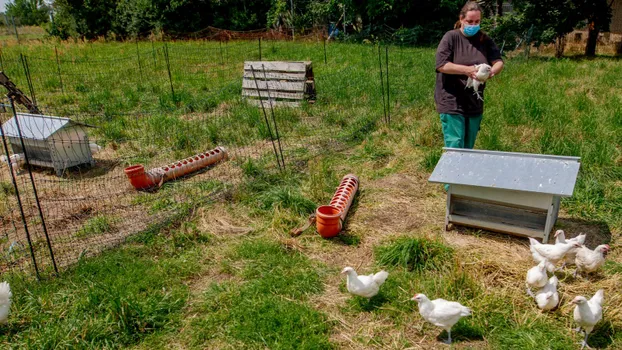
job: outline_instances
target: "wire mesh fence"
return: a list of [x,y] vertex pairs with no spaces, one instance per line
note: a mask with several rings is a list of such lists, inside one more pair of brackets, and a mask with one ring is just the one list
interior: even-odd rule
[[[0,55],[1,68],[10,78],[38,107],[42,115],[32,115],[21,105],[13,106],[5,100],[0,115],[7,144],[0,153],[4,155],[5,165],[0,171],[0,196],[4,196],[0,210],[0,271],[19,270],[39,276],[51,274],[84,258],[121,243],[133,234],[158,226],[193,206],[210,200],[241,183],[247,162],[260,162],[275,172],[293,166],[297,161],[363,141],[367,134],[383,123],[388,125],[405,113],[411,113],[413,105],[430,97],[408,87],[407,74],[423,74],[428,67],[420,62],[416,51],[370,45],[343,46],[319,40],[298,43],[286,41],[258,39],[242,41],[135,41],[112,45],[115,55],[110,57],[111,48],[96,44],[86,44],[78,49],[70,45],[50,45],[29,50],[3,51]],[[177,176],[165,184],[156,179],[153,191],[137,191],[130,183],[124,169],[139,164],[151,175],[164,168],[199,156],[218,147],[226,148],[227,158],[209,166]],[[284,91],[279,82],[292,83],[288,72],[265,71],[265,62],[307,62],[312,69],[313,97],[306,90]],[[265,93],[270,104],[253,105],[243,93],[249,72],[244,62],[263,62],[249,81],[258,95]],[[9,136],[13,124],[21,126],[21,137]],[[277,104],[293,98],[300,104]]]

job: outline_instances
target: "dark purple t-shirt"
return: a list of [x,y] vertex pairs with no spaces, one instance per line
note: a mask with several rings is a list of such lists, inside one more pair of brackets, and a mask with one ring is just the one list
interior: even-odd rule
[[[491,65],[501,59],[500,51],[491,38],[480,31],[472,37],[466,37],[458,28],[446,33],[438,46],[436,54],[436,74],[435,100],[438,113],[467,115],[468,117],[483,114],[483,102],[477,98],[472,88],[465,89],[468,77],[464,75],[453,75],[441,73],[437,70],[449,62],[467,66],[485,63]],[[480,85],[480,94],[483,99],[483,92],[485,85]]]

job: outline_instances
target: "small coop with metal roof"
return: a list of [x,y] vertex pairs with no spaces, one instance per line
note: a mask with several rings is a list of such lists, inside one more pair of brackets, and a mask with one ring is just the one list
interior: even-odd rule
[[429,179],[430,182],[448,184],[445,225],[448,230],[450,224],[454,224],[529,237],[540,238],[546,243],[550,233],[558,217],[561,197],[572,196],[580,165],[578,157],[559,156],[449,148],[444,148],[444,152]]
[[[65,169],[84,164],[95,165],[86,130],[89,125],[73,121],[68,118],[22,113],[17,113],[18,125],[14,117],[10,119],[1,126],[14,154],[23,154],[26,150],[29,163],[37,166],[53,168],[59,177]],[[24,150],[20,137],[20,133],[23,140]]]

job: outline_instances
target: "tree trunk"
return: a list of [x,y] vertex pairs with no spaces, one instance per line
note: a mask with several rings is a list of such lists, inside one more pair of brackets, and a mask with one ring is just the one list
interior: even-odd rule
[[499,16],[503,16],[503,0],[498,0],[496,1],[497,11],[497,15]]
[[565,49],[566,41],[566,36],[564,35],[560,36],[558,36],[556,42],[555,46],[556,52],[556,58],[561,58],[563,55]]
[[589,30],[587,42],[585,51],[585,55],[588,56],[592,57],[596,55],[596,49],[599,33],[599,27],[595,25],[594,21],[592,21],[589,26]]

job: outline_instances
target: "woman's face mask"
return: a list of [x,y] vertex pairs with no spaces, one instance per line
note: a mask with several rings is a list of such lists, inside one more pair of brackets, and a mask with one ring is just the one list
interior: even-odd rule
[[470,37],[476,34],[480,29],[480,25],[478,24],[476,25],[464,25],[463,30],[465,36]]
[[480,11],[476,11],[472,10],[467,12],[463,18],[461,18],[463,29],[462,29],[465,36],[470,37],[476,34],[480,29],[481,15]]

